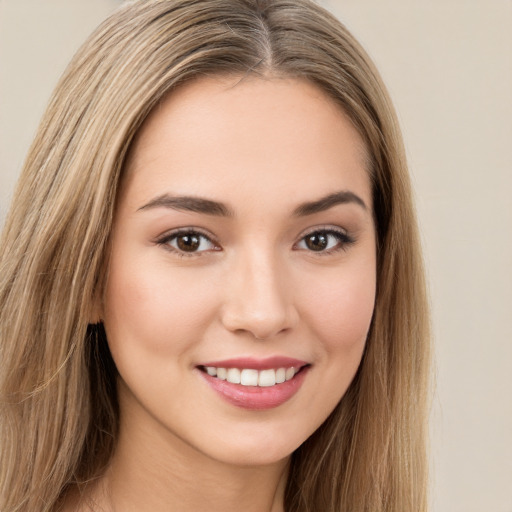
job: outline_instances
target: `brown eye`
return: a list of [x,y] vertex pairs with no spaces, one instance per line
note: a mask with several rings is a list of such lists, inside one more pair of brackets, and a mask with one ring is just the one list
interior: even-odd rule
[[196,234],[182,234],[184,235],[179,235],[175,237],[177,248],[185,252],[193,252],[197,251],[200,246],[201,242],[200,236]]
[[319,233],[314,233],[310,235],[306,236],[304,240],[307,248],[313,251],[321,251],[325,250],[328,246],[329,242],[328,236],[326,233],[318,232]]
[[159,244],[168,246],[176,252],[182,254],[192,254],[197,253],[199,254],[206,251],[219,250],[218,246],[211,241],[206,235],[195,231],[183,231],[179,232],[176,232],[159,241]]
[[320,253],[324,253],[328,254],[334,251],[345,249],[350,245],[354,243],[354,239],[350,237],[347,233],[336,230],[320,230],[312,232],[302,238],[298,243],[296,247],[300,249]]

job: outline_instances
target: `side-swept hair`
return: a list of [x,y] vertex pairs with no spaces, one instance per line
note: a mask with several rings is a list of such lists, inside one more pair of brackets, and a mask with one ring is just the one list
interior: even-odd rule
[[177,86],[198,77],[218,74],[296,77],[311,81],[339,104],[366,143],[378,239],[377,298],[372,324],[361,366],[348,391],[325,423],[293,454],[285,499],[287,512],[424,512],[427,507],[427,465],[425,451],[429,357],[429,328],[423,270],[408,173],[398,125],[387,93],[369,57],[342,24],[322,8],[309,0],[141,0],[123,5],[97,29],[75,56],[57,86],[27,158],[0,243],[0,511],[54,511],[67,489],[101,475],[114,452],[118,430],[118,408],[115,383],[116,373],[101,327],[89,325],[94,299],[102,290],[117,192],[130,143],[153,107]]

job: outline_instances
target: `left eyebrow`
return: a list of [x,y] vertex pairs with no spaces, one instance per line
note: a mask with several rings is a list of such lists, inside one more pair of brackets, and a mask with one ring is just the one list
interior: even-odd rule
[[294,216],[301,217],[311,215],[325,211],[339,204],[348,204],[350,203],[358,205],[366,211],[369,209],[361,197],[350,191],[341,191],[339,192],[333,193],[314,201],[302,203],[294,211]]

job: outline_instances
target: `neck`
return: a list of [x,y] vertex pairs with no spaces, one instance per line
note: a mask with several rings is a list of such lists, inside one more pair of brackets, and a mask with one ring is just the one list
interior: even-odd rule
[[180,439],[166,432],[158,436],[153,429],[150,437],[144,428],[132,429],[121,421],[120,437],[112,462],[106,474],[98,483],[91,495],[99,510],[107,512],[153,512],[168,511],[171,503],[172,509],[185,512],[201,510],[212,512],[282,512],[289,460],[285,459],[269,465],[251,466],[240,466],[215,460],[201,453]]

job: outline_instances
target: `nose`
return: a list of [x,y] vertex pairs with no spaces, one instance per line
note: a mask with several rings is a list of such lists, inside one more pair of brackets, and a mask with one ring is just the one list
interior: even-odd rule
[[293,293],[291,284],[287,278],[287,272],[281,267],[274,256],[253,251],[245,257],[239,259],[234,270],[232,267],[227,278],[225,299],[221,314],[221,319],[225,328],[234,333],[248,333],[258,340],[266,340],[291,329],[297,324],[299,317],[298,313],[293,302]]

